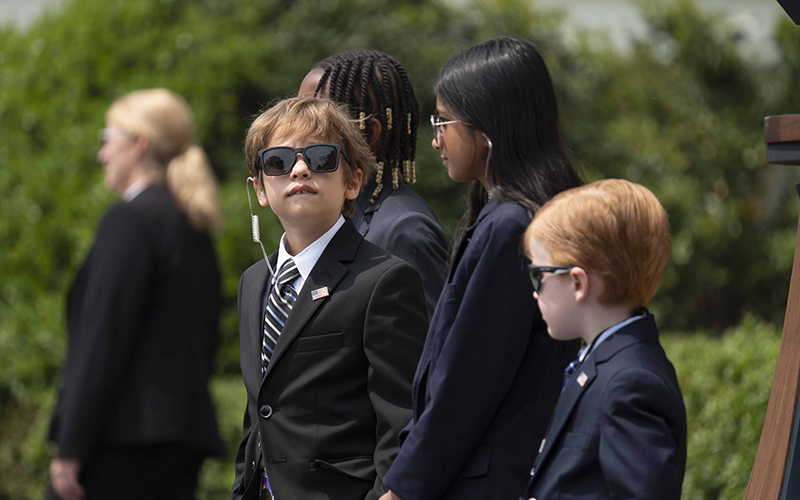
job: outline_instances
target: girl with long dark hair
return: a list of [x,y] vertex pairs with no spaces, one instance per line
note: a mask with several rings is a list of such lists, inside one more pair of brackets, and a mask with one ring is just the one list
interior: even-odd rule
[[545,63],[529,41],[506,36],[477,45],[455,55],[441,69],[434,83],[438,113],[431,117],[434,134],[433,144],[453,180],[471,183],[469,207],[461,222],[450,273],[434,313],[413,386],[413,418],[400,436],[402,445],[398,456],[384,479],[388,497],[409,500],[460,499],[514,499],[524,491],[530,468],[561,389],[563,370],[577,352],[577,344],[557,343],[550,338],[532,295],[533,289],[526,272],[527,259],[521,252],[522,237],[535,211],[555,194],[582,183],[570,162],[560,139],[556,98]]

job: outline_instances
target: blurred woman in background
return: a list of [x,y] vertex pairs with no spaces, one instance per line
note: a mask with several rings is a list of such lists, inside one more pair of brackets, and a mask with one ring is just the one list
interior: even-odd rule
[[208,386],[218,334],[220,300],[220,275],[211,235],[222,227],[217,183],[203,150],[195,142],[192,114],[183,98],[163,88],[129,92],[108,109],[98,159],[104,166],[106,188],[124,198],[103,216],[95,241],[69,292],[67,303],[68,350],[61,377],[62,382],[48,437],[59,449],[50,466],[51,485],[45,498],[69,500],[104,498],[193,499],[200,465],[206,456],[223,452]]

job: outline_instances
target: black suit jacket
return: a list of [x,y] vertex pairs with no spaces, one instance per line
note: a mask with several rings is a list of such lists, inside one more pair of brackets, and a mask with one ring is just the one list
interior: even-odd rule
[[515,499],[524,490],[532,461],[561,388],[563,370],[578,350],[577,343],[559,343],[550,338],[537,306],[521,249],[522,237],[530,221],[527,211],[520,205],[490,201],[481,212],[475,224],[466,230],[455,255],[454,262],[432,320],[425,347],[413,384],[413,419],[400,436],[404,439],[400,452],[385,479],[385,484],[404,500],[473,499]]
[[62,385],[51,423],[49,436],[58,446],[58,455],[90,461],[98,447],[105,445],[183,444],[202,453],[222,453],[222,445],[218,437],[214,411],[207,386],[218,336],[217,326],[220,306],[220,279],[215,253],[209,236],[193,231],[164,186],[150,186],[130,202],[117,204],[103,217],[94,243],[70,290],[67,303],[68,350],[62,374]]
[[679,500],[686,463],[686,414],[675,372],[658,341],[658,333],[652,314],[615,332],[587,357],[568,381],[554,414],[552,423],[529,485],[526,498],[534,497],[539,500],[576,499],[628,499]]
[[353,222],[361,235],[368,241],[411,264],[419,273],[422,279],[428,316],[432,317],[447,274],[447,262],[448,240],[435,215],[426,201],[401,180],[398,189],[393,189],[390,184],[390,172],[385,175],[385,186],[374,204],[370,204],[371,197],[377,183],[372,178],[356,200],[356,210],[352,217]]
[[[398,451],[397,435],[411,417],[411,383],[428,327],[420,276],[411,266],[362,239],[349,218],[329,243],[309,275],[286,322],[265,375],[261,376],[260,350],[264,314],[263,299],[270,277],[264,261],[252,265],[241,277],[239,289],[239,319],[242,374],[248,397],[244,417],[244,436],[237,453],[232,499],[257,499],[261,467],[266,468],[275,495],[279,500],[350,499],[374,499],[385,492],[381,481]],[[329,296],[313,301],[311,291],[327,286]],[[277,251],[270,258],[274,266]]]

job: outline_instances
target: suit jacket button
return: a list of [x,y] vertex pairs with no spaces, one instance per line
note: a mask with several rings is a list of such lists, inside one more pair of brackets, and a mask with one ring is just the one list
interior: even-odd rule
[[257,448],[260,452],[262,448],[261,443],[259,440],[257,443]]
[[269,419],[272,416],[273,410],[270,405],[264,405],[259,409],[259,413],[261,417],[265,419]]
[[256,466],[255,461],[252,461],[251,464],[251,469],[254,470],[255,470]]

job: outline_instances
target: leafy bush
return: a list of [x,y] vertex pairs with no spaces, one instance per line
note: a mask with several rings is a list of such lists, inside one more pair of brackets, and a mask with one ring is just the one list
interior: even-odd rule
[[[800,72],[800,35],[787,21],[777,28],[781,62],[769,68],[746,61],[739,55],[740,35],[722,22],[698,11],[690,1],[643,5],[652,31],[628,56],[615,53],[597,35],[588,32],[579,44],[566,47],[558,33],[560,15],[533,9],[524,0],[498,0],[457,6],[441,0],[297,0],[69,0],[22,32],[8,25],[0,30],[0,242],[0,498],[38,498],[50,455],[43,439],[65,346],[63,315],[65,293],[92,241],[99,217],[115,201],[102,187],[95,135],[108,105],[128,90],[163,85],[185,96],[196,114],[199,143],[205,147],[223,184],[222,197],[228,228],[217,240],[225,300],[221,329],[223,338],[214,385],[223,425],[235,418],[228,416],[238,370],[238,343],[235,302],[239,274],[261,254],[251,240],[243,185],[246,172],[241,153],[243,135],[254,113],[274,99],[293,94],[309,67],[334,51],[373,47],[396,56],[406,67],[419,95],[423,117],[434,110],[434,99],[429,84],[441,64],[457,50],[499,34],[519,34],[540,46],[551,69],[561,108],[564,137],[590,180],[608,176],[632,179],[652,189],[669,211],[674,247],[663,285],[653,304],[665,329],[722,331],[748,314],[778,323],[782,320],[793,250],[798,205],[788,185],[799,176],[788,169],[764,166],[761,117],[796,110],[800,104],[794,85]],[[417,189],[431,204],[449,233],[464,208],[463,187],[452,183],[429,144],[431,132],[425,126],[420,130]],[[713,471],[687,475],[687,493],[693,498],[710,498],[737,490],[746,479],[746,456],[734,464],[690,455],[690,471]],[[759,427],[749,420],[730,427],[712,406],[689,413],[709,435],[725,431],[728,444],[739,427],[751,429],[740,439],[754,450]],[[740,330],[767,337],[768,327],[751,318],[719,341],[696,336],[668,339],[671,348],[707,342],[706,348],[741,341]],[[201,483],[205,497],[218,496],[231,473],[225,462],[209,462]],[[273,215],[262,212],[262,234],[268,246],[275,246],[282,231]],[[681,369],[685,392],[701,382],[685,378],[688,369],[703,371],[692,362]],[[708,372],[706,383],[719,388],[729,372]],[[742,395],[751,410],[758,403]],[[723,397],[736,400],[733,387]],[[713,453],[710,440],[700,447]]]
[[684,500],[731,500],[743,498],[755,457],[764,420],[780,344],[780,330],[749,315],[739,326],[729,330],[719,338],[699,333],[688,335],[662,335],[661,340],[677,372],[687,412],[688,428],[688,446],[687,467],[683,490]]

